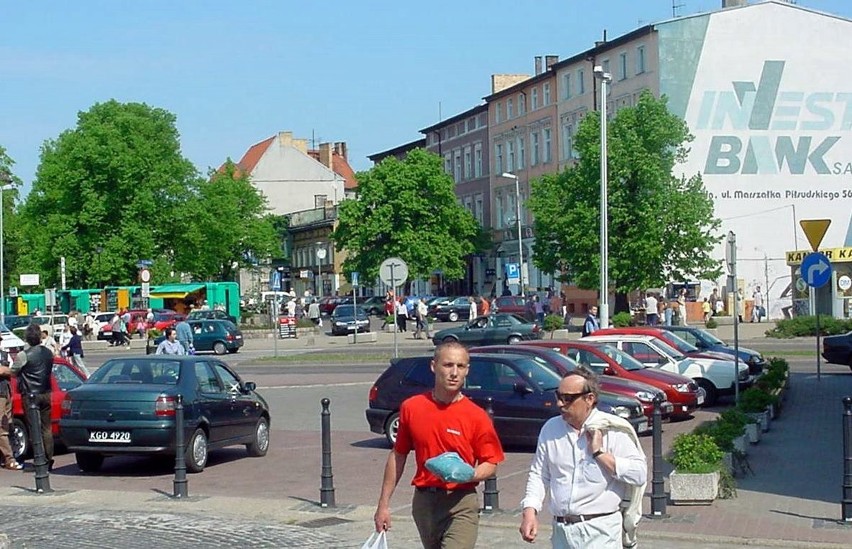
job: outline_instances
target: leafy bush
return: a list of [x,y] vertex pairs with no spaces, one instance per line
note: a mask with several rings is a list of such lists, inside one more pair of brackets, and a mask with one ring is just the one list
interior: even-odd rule
[[[784,319],[777,321],[775,327],[765,332],[767,337],[779,338],[783,339],[797,337],[816,336],[816,316],[799,316],[789,319]],[[838,319],[825,315],[820,315],[820,333],[823,335],[837,335],[846,333],[852,330],[852,319]]]
[[302,317],[297,320],[296,325],[297,328],[316,328],[317,326],[313,321],[306,317]]
[[706,329],[714,329],[718,327],[718,323],[717,322],[713,317],[710,317],[705,324]]
[[739,406],[742,411],[748,413],[756,413],[763,412],[767,406],[777,403],[777,397],[766,392],[756,387],[751,387],[743,392],[740,396]]
[[147,335],[148,339],[155,339],[161,336],[163,332],[163,331],[155,328],[151,328],[147,330]]
[[782,374],[787,372],[789,369],[789,364],[787,360],[783,358],[777,357],[769,357],[768,360],[769,364],[767,370],[770,371],[780,371]]
[[722,452],[734,452],[734,439],[744,435],[746,422],[737,417],[735,421],[724,421],[721,417],[712,422],[705,423],[694,430],[694,434],[704,435],[710,437]]
[[610,320],[613,327],[617,327],[620,328],[632,326],[634,324],[632,316],[629,312],[619,312],[612,316]]
[[683,433],[676,436],[672,445],[672,453],[670,461],[678,473],[710,473],[722,469],[721,461],[723,457],[723,452],[712,438],[705,434]]
[[552,314],[545,316],[544,321],[543,329],[551,334],[551,338],[553,337],[553,333],[555,330],[562,329],[564,325],[564,318],[561,316]]

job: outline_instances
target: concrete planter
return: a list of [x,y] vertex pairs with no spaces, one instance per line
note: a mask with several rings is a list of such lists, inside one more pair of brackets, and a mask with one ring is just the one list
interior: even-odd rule
[[760,440],[761,432],[760,423],[748,423],[745,427],[746,436],[751,444],[757,444]]
[[308,336],[319,335],[320,331],[319,328],[313,327],[315,328],[296,328],[297,337],[303,337]]
[[712,503],[718,495],[719,472],[715,472],[703,474],[685,473],[679,473],[676,471],[669,476],[670,490],[670,498],[673,504],[678,505],[708,505]]
[[741,435],[743,436],[738,437],[733,440],[734,450],[738,451],[744,455],[747,455],[747,448],[748,444],[746,435]]
[[775,419],[776,415],[776,413],[775,406],[771,405],[770,405],[766,407],[766,412],[769,416],[770,420]]
[[729,473],[733,474],[734,470],[733,465],[733,454],[730,452],[725,452],[723,456],[722,463],[725,468]]
[[771,418],[769,411],[764,410],[763,412],[755,413],[748,413],[747,416],[751,418],[759,425],[760,431],[764,432],[768,432],[770,424]]
[[383,331],[389,333],[397,332],[399,327],[395,324],[389,324],[385,326],[384,325]]

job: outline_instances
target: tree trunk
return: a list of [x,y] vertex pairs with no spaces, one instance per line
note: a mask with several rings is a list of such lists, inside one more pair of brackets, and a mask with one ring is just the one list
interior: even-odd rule
[[620,312],[630,312],[630,306],[629,301],[628,294],[620,292],[615,292],[615,304],[613,313],[616,314]]

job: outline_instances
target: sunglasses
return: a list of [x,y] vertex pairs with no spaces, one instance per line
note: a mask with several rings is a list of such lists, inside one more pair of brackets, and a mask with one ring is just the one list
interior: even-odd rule
[[571,404],[579,398],[590,393],[586,391],[578,393],[561,393],[558,391],[554,391],[556,399],[562,402],[567,405]]

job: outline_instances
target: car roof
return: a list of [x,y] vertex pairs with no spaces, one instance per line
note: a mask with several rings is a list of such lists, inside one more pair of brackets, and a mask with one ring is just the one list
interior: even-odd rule
[[615,341],[619,340],[640,341],[652,341],[658,339],[652,335],[628,334],[606,334],[598,336],[594,335],[587,336],[581,339],[586,339],[590,341]]

